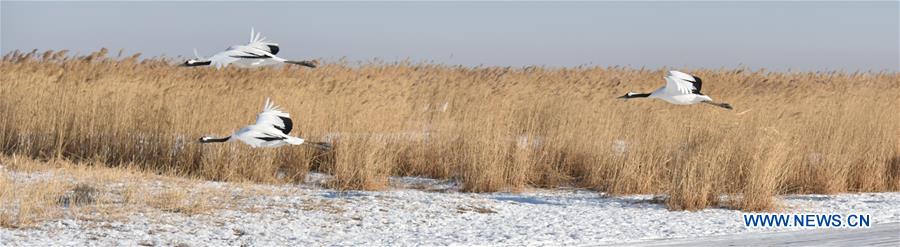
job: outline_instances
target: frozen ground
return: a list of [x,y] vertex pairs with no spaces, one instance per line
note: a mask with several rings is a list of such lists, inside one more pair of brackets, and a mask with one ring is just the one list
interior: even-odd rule
[[[739,234],[754,232],[787,231],[792,229],[749,229],[742,226],[741,212],[727,209],[709,209],[696,212],[670,211],[651,196],[610,197],[600,193],[575,189],[535,190],[518,193],[473,194],[456,192],[455,183],[415,178],[392,179],[392,189],[379,192],[337,191],[322,188],[315,183],[327,178],[313,173],[309,184],[276,186],[250,185],[254,189],[274,192],[248,196],[235,203],[244,205],[238,209],[222,209],[190,216],[185,214],[160,211],[135,213],[120,219],[89,220],[71,219],[50,220],[26,229],[0,229],[0,246],[69,246],[73,245],[128,246],[235,246],[239,245],[262,246],[286,245],[299,246],[342,245],[366,246],[401,245],[586,245],[640,242],[663,239],[679,239]],[[785,212],[808,213],[866,213],[871,215],[874,225],[900,221],[900,193],[865,193],[829,196],[817,195],[790,196],[781,199]],[[194,188],[212,188],[226,190],[241,190],[235,184],[202,182]]]
[[636,243],[629,243],[629,245],[644,246],[674,246],[697,247],[738,246],[814,246],[818,247],[845,246],[885,246],[893,247],[900,246],[900,223],[882,223],[869,228],[861,229],[837,228],[805,230],[782,232],[746,233],[741,234],[683,239],[648,241]]

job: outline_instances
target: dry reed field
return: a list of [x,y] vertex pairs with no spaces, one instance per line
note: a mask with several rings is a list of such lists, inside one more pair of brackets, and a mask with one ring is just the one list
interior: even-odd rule
[[252,195],[276,194],[276,192],[254,188],[253,184],[239,184],[231,188],[203,186],[202,181],[175,177],[159,176],[151,173],[130,168],[112,168],[99,164],[80,164],[58,159],[47,162],[38,161],[17,155],[0,157],[0,161],[5,167],[0,170],[0,228],[21,228],[34,226],[40,222],[57,218],[95,221],[127,219],[129,215],[139,213],[153,215],[154,211],[195,215],[214,212],[221,209],[252,210],[255,205],[249,204],[241,201]]
[[[575,186],[615,194],[666,194],[666,204],[672,210],[694,210],[722,206],[752,211],[777,209],[776,194],[900,191],[900,74],[881,72],[773,72],[738,69],[686,70],[704,79],[704,93],[735,106],[733,112],[706,105],[676,106],[656,100],[615,100],[627,91],[652,91],[664,83],[665,70],[608,67],[547,68],[469,67],[400,62],[332,63],[313,69],[290,67],[247,70],[176,67],[176,60],[107,55],[106,49],[87,56],[69,56],[62,52],[16,52],[4,55],[0,69],[0,149],[6,157],[14,155],[47,162],[64,161],[89,166],[105,166],[207,180],[265,183],[300,183],[311,170],[334,175],[328,186],[338,189],[376,190],[386,188],[389,176],[418,176],[457,180],[465,192],[517,191],[533,187]],[[253,121],[267,96],[294,117],[296,134],[313,141],[331,141],[334,148],[326,152],[303,146],[253,150],[240,143],[200,144],[196,140],[205,134],[223,136]]]

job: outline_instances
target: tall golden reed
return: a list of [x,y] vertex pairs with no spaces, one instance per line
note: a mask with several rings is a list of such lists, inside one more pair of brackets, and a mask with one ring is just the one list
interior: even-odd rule
[[[61,159],[133,167],[212,180],[281,183],[302,181],[308,171],[315,170],[335,175],[328,185],[341,189],[378,189],[386,186],[388,176],[397,175],[457,179],[465,191],[482,192],[540,187],[574,186],[617,194],[650,193],[667,194],[670,209],[696,210],[724,202],[745,210],[766,210],[775,207],[772,196],[787,193],[831,193],[865,191],[897,191],[900,187],[900,74],[894,72],[776,72],[729,69],[687,71],[705,79],[704,93],[735,106],[734,112],[704,105],[676,106],[653,100],[620,101],[614,98],[628,91],[650,91],[661,85],[664,71],[615,67],[548,68],[472,67],[404,63],[327,64],[313,70],[294,67],[249,70],[175,67],[169,59],[106,58],[106,49],[86,56],[69,56],[64,52],[14,52],[3,56],[0,78],[0,151],[40,159]],[[303,147],[258,150],[235,144],[199,145],[195,140],[206,134],[226,135],[253,120],[268,96],[294,116],[297,134],[307,139],[332,141],[335,149],[326,153]]]

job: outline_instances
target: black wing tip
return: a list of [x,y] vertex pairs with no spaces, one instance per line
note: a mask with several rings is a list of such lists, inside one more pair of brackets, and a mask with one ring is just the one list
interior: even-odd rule
[[258,55],[256,56],[231,56],[229,57],[235,58],[252,59],[262,59],[271,58],[271,56],[267,55]]
[[691,75],[694,79],[695,80],[691,83],[695,86],[694,94],[702,95],[704,94],[700,93],[702,86],[702,79],[699,77],[692,75]]
[[268,46],[271,54],[276,55],[277,55],[280,50],[279,46],[277,45],[271,44],[266,45]]
[[255,138],[261,140],[265,141],[269,141],[282,140],[288,139],[285,137],[267,136],[265,137],[257,137]]
[[279,116],[279,117],[282,121],[284,125],[284,127],[282,128],[277,126],[273,126],[277,129],[281,131],[285,134],[289,134],[292,131],[293,127],[293,123],[291,119],[287,117]]

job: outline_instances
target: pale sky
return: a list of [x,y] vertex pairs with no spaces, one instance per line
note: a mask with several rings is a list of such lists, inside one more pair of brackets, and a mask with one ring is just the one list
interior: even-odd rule
[[104,47],[130,54],[140,52],[145,56],[191,57],[195,47],[206,57],[231,45],[247,43],[250,26],[281,45],[281,57],[298,60],[315,58],[333,61],[344,58],[350,62],[376,60],[394,61],[406,59],[444,64],[514,66],[543,65],[549,66],[612,65],[653,68],[765,68],[771,70],[793,70],[898,71],[900,66],[900,1],[869,2],[313,2],[19,2],[1,1],[0,6],[0,50],[4,54],[13,50],[69,49],[74,53],[86,54]]

